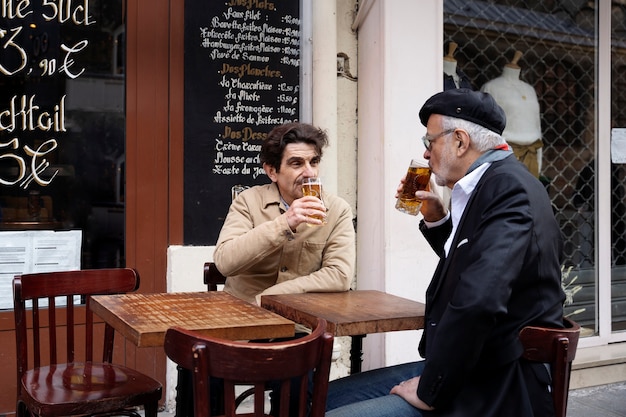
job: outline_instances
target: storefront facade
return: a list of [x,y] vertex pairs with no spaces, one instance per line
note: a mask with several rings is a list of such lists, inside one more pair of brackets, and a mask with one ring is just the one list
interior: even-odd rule
[[[585,385],[626,379],[624,284],[622,239],[624,222],[620,139],[626,120],[622,113],[625,10],[623,2],[598,0],[594,2],[408,0],[311,0],[299,3],[300,70],[294,83],[300,88],[299,105],[285,112],[326,128],[332,141],[323,161],[325,184],[352,204],[357,226],[357,272],[355,288],[378,289],[421,301],[437,261],[417,230],[417,219],[395,211],[392,198],[409,158],[423,154],[417,111],[426,98],[443,88],[444,57],[455,42],[454,60],[476,90],[498,77],[519,49],[520,80],[533,87],[540,108],[541,172],[567,242],[564,271],[569,271],[568,280],[578,277],[569,289],[582,285],[567,310],[588,329],[579,346],[579,358],[607,356],[593,366],[606,365],[604,382],[584,373],[572,384]],[[10,107],[12,96],[50,110],[52,122],[56,105],[59,127],[9,129],[3,118],[0,140],[12,154],[27,158],[26,143],[32,150],[54,138],[57,147],[47,153],[47,160],[61,172],[48,184],[21,188],[13,171],[3,174],[2,196],[27,198],[36,187],[42,197],[52,190],[51,219],[62,223],[53,230],[83,230],[82,267],[131,266],[140,271],[142,292],[202,290],[202,264],[212,259],[212,239],[187,241],[194,218],[186,215],[185,206],[190,206],[185,176],[190,104],[186,100],[186,61],[190,52],[185,39],[185,6],[199,1],[133,0],[106,2],[68,2],[62,12],[44,4],[3,9],[2,29],[14,34],[32,23],[51,28],[44,38],[17,49],[14,57],[1,56],[3,110]],[[371,368],[417,359],[417,332],[367,336],[363,368]],[[165,355],[158,349],[138,349],[118,337],[117,359],[157,377],[169,386],[163,404],[170,406],[174,377],[168,377]],[[0,312],[0,353],[10,375],[15,375],[13,320],[10,308]],[[0,415],[14,410],[15,380],[7,377],[0,392]],[[32,63],[51,72],[38,77],[36,88],[19,90],[24,85],[36,85],[26,72]],[[233,11],[262,8],[265,13],[271,2],[232,2]],[[229,196],[231,185],[208,170],[203,182],[221,184]],[[68,50],[90,58],[63,66]],[[57,55],[47,55],[42,46],[56,45]],[[49,167],[38,178],[44,183],[52,178]],[[336,367],[336,376],[346,373],[340,362]],[[2,212],[18,216],[18,208]],[[215,114],[205,114],[208,125]],[[0,41],[13,46],[5,35]]]

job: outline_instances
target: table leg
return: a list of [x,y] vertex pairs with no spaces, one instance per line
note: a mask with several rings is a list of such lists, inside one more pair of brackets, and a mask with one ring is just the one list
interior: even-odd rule
[[[180,366],[177,366],[178,379],[176,389],[176,402],[175,417],[195,417],[195,407],[193,395],[193,375],[191,371]],[[210,391],[210,405],[211,409],[210,415],[215,416],[220,415],[224,415],[224,392],[223,381],[220,379],[209,377]],[[247,397],[242,394],[236,400],[238,405]]]
[[361,372],[362,358],[362,342],[365,335],[356,335],[352,336],[352,340],[350,352],[350,358],[351,366],[350,373],[355,374]]

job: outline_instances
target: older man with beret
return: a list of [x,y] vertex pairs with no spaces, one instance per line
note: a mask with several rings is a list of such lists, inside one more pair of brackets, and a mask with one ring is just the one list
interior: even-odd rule
[[436,194],[426,191],[418,191],[415,196],[424,201],[419,228],[440,259],[427,291],[425,325],[419,351],[424,360],[357,374],[331,383],[328,399],[327,417],[409,416],[508,417],[554,416],[553,405],[549,389],[550,375],[546,366],[523,359],[519,331],[526,325],[562,327],[564,295],[561,286],[562,238],[545,188],[514,156],[501,135],[506,123],[505,113],[489,94],[465,89],[454,89],[439,93],[428,99],[419,113],[420,121],[428,128],[423,140],[426,149],[424,153],[438,184],[452,189],[450,212]]

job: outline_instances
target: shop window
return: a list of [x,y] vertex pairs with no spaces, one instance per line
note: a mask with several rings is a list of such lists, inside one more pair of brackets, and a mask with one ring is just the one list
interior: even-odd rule
[[124,247],[125,77],[125,44],[124,0],[91,0],[82,2],[35,2],[7,3],[0,19],[0,100],[0,230],[80,230],[82,234],[81,266],[85,269],[124,266]]
[[[566,307],[566,312],[593,332],[597,332],[597,291],[596,238],[597,204],[596,157],[597,141],[610,139],[596,137],[597,51],[597,2],[577,1],[544,1],[514,0],[486,1],[444,0],[444,56],[452,53],[457,69],[462,71],[473,88],[489,91],[490,81],[502,75],[506,67],[517,67],[519,79],[534,91],[538,105],[541,143],[538,160],[538,177],[546,186],[566,242],[564,268],[566,279],[576,278],[575,286],[583,286],[574,296],[574,303]],[[600,240],[611,238],[612,298],[613,330],[624,329],[626,321],[626,261],[624,193],[624,168],[616,162],[612,167],[611,202],[612,236],[599,236]],[[626,127],[626,74],[623,50],[626,40],[626,6],[613,1],[612,17],[613,67],[612,91],[613,127]],[[510,143],[531,147],[535,137],[511,134],[507,139]],[[515,119],[525,112],[507,112],[507,117]]]

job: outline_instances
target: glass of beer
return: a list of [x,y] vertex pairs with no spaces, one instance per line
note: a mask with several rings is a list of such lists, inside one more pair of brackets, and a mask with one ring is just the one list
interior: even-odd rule
[[231,201],[234,201],[236,197],[238,197],[239,194],[246,189],[250,187],[246,186],[245,186],[238,184],[231,186]]
[[[322,194],[322,183],[320,178],[306,178],[303,180],[302,187],[303,196],[313,196],[319,198],[323,205]],[[320,215],[314,215],[310,218],[315,218],[322,221],[322,225],[326,223],[326,219]],[[307,223],[308,226],[317,226],[317,224],[311,224]]]
[[419,212],[421,207],[422,201],[416,198],[415,193],[418,191],[428,190],[431,171],[426,161],[412,159],[407,173],[403,188],[399,198],[398,197],[395,207],[400,211],[412,215],[417,215]]

